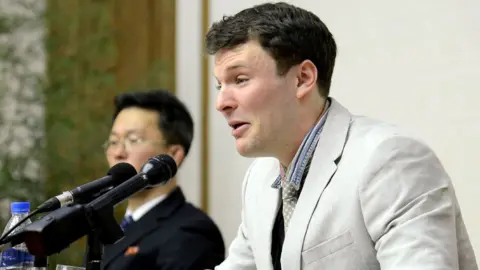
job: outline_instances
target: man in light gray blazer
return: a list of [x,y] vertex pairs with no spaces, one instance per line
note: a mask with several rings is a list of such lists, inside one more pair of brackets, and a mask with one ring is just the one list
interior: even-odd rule
[[451,181],[438,159],[429,147],[394,126],[365,117],[353,115],[329,94],[336,53],[336,46],[333,36],[319,18],[310,12],[285,3],[259,5],[223,19],[211,26],[206,37],[207,51],[214,56],[214,72],[219,88],[216,107],[224,116],[231,127],[237,150],[243,156],[256,158],[246,173],[242,194],[243,203],[242,218],[237,237],[231,245],[228,257],[216,270],[239,270],[243,269],[276,270],[321,269],[338,270],[363,269],[410,269],[429,270],[452,269],[472,270],[478,268]]

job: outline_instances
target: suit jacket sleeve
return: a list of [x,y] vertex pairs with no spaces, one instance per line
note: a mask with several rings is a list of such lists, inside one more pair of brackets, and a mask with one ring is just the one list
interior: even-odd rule
[[256,267],[253,255],[248,236],[246,225],[245,201],[245,197],[247,192],[247,187],[250,174],[256,162],[254,161],[250,166],[248,170],[244,179],[242,190],[242,206],[241,221],[236,238],[232,242],[229,249],[229,254],[225,261],[222,264],[215,268],[215,270],[252,270],[256,269]]
[[382,269],[419,269],[426,270],[459,269],[457,247],[456,220],[459,215],[458,208],[453,188],[450,181],[439,160],[429,148],[423,144],[410,138],[396,136],[383,141],[376,149],[370,159],[371,164],[367,170],[367,176],[359,187],[359,195],[366,225],[377,250],[377,257]]

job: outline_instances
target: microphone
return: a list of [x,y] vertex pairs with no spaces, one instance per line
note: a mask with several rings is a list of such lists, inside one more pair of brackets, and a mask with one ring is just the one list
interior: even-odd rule
[[150,158],[142,168],[139,174],[136,175],[119,185],[115,188],[97,198],[86,206],[96,210],[109,206],[113,206],[121,202],[137,192],[145,188],[158,186],[167,184],[173,176],[174,177],[177,171],[177,167],[176,163],[172,157],[168,155],[163,154]]
[[119,184],[125,179],[127,179],[135,175],[136,171],[134,167],[127,163],[119,163],[110,168],[110,169],[105,177],[99,179],[88,183],[69,191],[63,193],[46,201],[28,215],[21,220],[14,226],[0,237],[0,243],[5,243],[5,239],[9,240],[7,237],[13,230],[24,222],[29,218],[39,213],[51,212],[52,211],[65,206],[75,204],[82,204],[87,203],[108,191]]
[[148,186],[157,186],[167,184],[177,172],[177,166],[175,161],[169,155],[159,155],[149,159],[140,172],[124,182],[106,192],[90,202],[85,204],[74,204],[67,207],[62,207],[46,215],[26,226],[19,232],[13,235],[8,236],[5,241],[1,242],[0,250],[24,242],[32,255],[37,256],[48,256],[61,251],[80,238],[85,235],[94,232],[99,234],[100,241],[104,244],[112,244],[122,237],[123,233],[113,215],[113,207],[135,193]]
[[135,169],[130,163],[118,163],[109,169],[106,176],[103,177],[80,186],[70,191],[63,192],[62,194],[53,197],[46,201],[37,208],[37,213],[42,213],[52,211],[65,206],[73,204],[82,204],[90,202],[91,200],[108,191],[121,183],[126,179],[130,178],[137,174]]
[[[17,245],[24,242],[30,253],[35,256],[49,256],[66,248],[72,243],[91,231],[88,221],[85,215],[85,210],[83,205],[79,204],[74,204],[69,206],[63,207],[51,212],[28,225],[21,230],[5,238],[0,247],[0,252],[4,250]],[[114,218],[112,213],[112,220]]]

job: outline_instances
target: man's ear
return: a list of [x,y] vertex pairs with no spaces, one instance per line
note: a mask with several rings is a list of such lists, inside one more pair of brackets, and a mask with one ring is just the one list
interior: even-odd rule
[[297,99],[301,99],[309,93],[316,88],[317,82],[317,69],[315,65],[311,60],[305,60],[297,66],[297,90],[296,95]]
[[185,157],[185,153],[184,148],[180,145],[169,145],[168,148],[167,154],[169,155],[176,161],[177,167],[179,167],[183,161]]

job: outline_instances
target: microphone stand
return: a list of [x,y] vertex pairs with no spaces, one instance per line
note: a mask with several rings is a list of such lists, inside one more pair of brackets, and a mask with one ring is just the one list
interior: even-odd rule
[[85,250],[86,264],[86,270],[100,270],[101,268],[101,262],[103,254],[103,244],[100,240],[100,236],[97,230],[93,231],[87,235],[87,245]]
[[86,270],[101,270],[101,260],[102,260],[104,244],[112,244],[123,237],[123,231],[122,231],[114,218],[114,212],[113,205],[107,205],[100,209],[96,209],[89,204],[85,206],[86,217],[90,225],[91,230],[87,235],[87,244],[85,252],[86,256]]
[[148,179],[146,175],[141,175],[137,180],[124,182],[117,188],[127,187],[112,196],[107,193],[101,196],[84,206],[86,216],[91,230],[87,237],[87,270],[100,270],[100,263],[103,251],[103,244],[113,244],[124,236],[123,231],[114,218],[114,206],[135,192],[144,188],[148,183]]
[[45,256],[34,256],[34,264],[33,266],[37,269],[47,269],[48,265],[48,258]]

